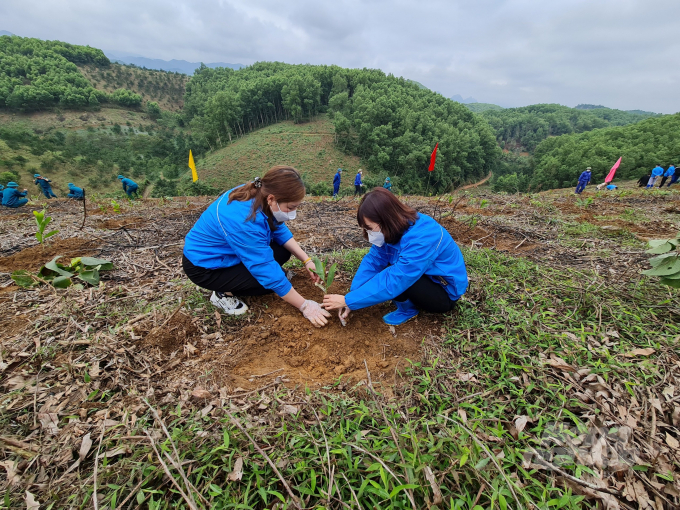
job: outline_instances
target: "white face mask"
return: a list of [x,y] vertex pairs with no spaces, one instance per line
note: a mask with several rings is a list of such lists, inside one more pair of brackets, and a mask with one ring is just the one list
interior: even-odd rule
[[272,210],[275,220],[282,223],[290,220],[294,220],[296,217],[296,210],[285,212],[282,211],[277,201],[277,207],[280,209],[277,211]]
[[368,239],[368,241],[372,244],[376,245],[377,247],[381,247],[384,245],[385,241],[384,235],[383,233],[379,231],[380,232],[367,231]]

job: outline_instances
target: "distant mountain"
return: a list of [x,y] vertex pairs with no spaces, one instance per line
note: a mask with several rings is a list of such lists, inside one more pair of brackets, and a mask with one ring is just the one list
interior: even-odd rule
[[2,30],[0,30],[0,36],[5,36],[5,35],[9,36],[13,36],[16,35],[8,31]]
[[[193,75],[195,70],[200,67],[200,63],[189,62],[184,60],[178,60],[174,59],[169,61],[158,59],[153,59],[135,55],[126,55],[115,52],[104,51],[105,55],[113,62],[124,64],[132,64],[139,67],[144,67],[148,69],[164,70],[170,72],[177,72],[189,75]],[[211,68],[222,67],[226,67],[238,70],[247,66],[240,64],[235,64],[220,62],[214,63],[207,63],[206,66]]]
[[[602,105],[580,104],[575,107],[575,109],[586,110],[603,109],[610,110],[611,108],[606,107]],[[655,116],[659,116],[662,114],[640,110],[626,110],[627,113],[648,117]]]
[[487,103],[470,103],[465,105],[467,108],[476,113],[480,113],[482,112],[491,110],[496,111],[504,110],[504,108],[498,105]]
[[474,98],[473,97],[463,98],[460,94],[456,94],[450,98],[451,100],[464,104],[478,103],[478,101]]

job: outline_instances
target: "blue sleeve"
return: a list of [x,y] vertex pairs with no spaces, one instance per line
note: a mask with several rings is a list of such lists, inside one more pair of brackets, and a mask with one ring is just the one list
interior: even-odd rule
[[333,184],[335,185],[340,183],[340,176],[336,173],[334,177]]
[[17,192],[18,194],[18,196],[25,197],[27,194],[27,192]]
[[283,296],[291,290],[292,286],[286,277],[281,267],[275,260],[273,252],[269,246],[268,237],[262,230],[254,229],[243,229],[233,233],[226,237],[227,241],[239,259],[262,286],[273,291],[279,296]]
[[350,287],[350,291],[354,291],[362,286],[382,270],[388,266],[388,260],[386,254],[379,248],[373,245],[372,245],[368,253],[364,256]]
[[351,290],[346,297],[346,303],[351,310],[360,309],[390,300],[398,296],[415,283],[425,272],[431,262],[430,257],[434,254],[429,238],[419,238],[409,241],[406,245],[402,245],[402,250],[396,263],[384,269],[373,276],[365,283],[355,290]]
[[282,223],[273,231],[272,235],[274,240],[278,244],[282,246],[291,239],[293,238],[293,235],[289,229],[285,224],[286,223]]

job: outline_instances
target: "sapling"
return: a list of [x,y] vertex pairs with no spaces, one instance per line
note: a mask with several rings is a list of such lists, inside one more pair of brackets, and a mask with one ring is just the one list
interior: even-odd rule
[[315,270],[310,270],[319,277],[321,281],[314,284],[318,287],[326,294],[333,282],[337,266],[337,262],[329,266],[327,257],[323,262],[317,257],[313,257],[312,260],[315,266]]
[[[329,266],[327,257],[323,262],[317,257],[313,257],[312,260],[315,266],[315,270],[310,270],[319,277],[321,281],[314,284],[318,287],[326,294],[333,283],[337,266],[337,262]],[[342,326],[346,326],[346,321],[339,315]]]
[[44,233],[52,219],[52,218],[46,215],[46,208],[41,211],[33,211],[36,221],[38,229],[35,235],[39,243],[44,247],[44,241],[48,238],[58,233],[58,230],[53,230],[47,233]]

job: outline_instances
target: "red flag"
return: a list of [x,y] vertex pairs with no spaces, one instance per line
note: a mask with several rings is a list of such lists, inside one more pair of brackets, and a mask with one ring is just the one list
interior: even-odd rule
[[610,183],[613,179],[616,172],[621,162],[622,158],[620,157],[613,167],[611,169],[608,175],[605,180],[605,183]]
[[438,142],[437,142],[433,151],[431,155],[430,165],[429,166],[428,171],[431,172],[434,170],[436,159],[438,144]]

